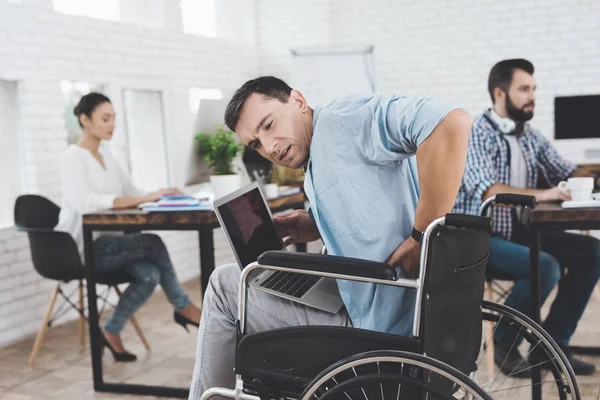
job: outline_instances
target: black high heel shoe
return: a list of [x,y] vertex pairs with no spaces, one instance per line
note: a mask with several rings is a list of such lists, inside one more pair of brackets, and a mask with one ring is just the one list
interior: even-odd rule
[[199,327],[199,324],[195,322],[184,316],[176,311],[174,311],[174,321],[178,324],[182,326],[188,333],[189,331],[187,325],[190,324],[194,326]]
[[102,333],[103,345],[103,346],[108,347],[108,348],[111,352],[116,362],[132,362],[137,360],[137,356],[134,354],[130,353],[126,351],[122,352],[117,352],[112,346],[103,334]]

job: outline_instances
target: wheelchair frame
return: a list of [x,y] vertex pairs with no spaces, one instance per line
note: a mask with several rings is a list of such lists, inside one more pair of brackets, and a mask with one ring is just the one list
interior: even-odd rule
[[[238,301],[238,336],[246,334],[246,326],[247,300],[250,276],[254,270],[270,270],[304,274],[330,278],[388,285],[392,286],[416,289],[416,298],[413,323],[413,337],[419,338],[421,323],[421,317],[424,282],[427,270],[429,248],[432,234],[437,227],[447,225],[447,220],[450,215],[456,219],[451,225],[457,227],[467,227],[475,230],[473,224],[491,232],[491,221],[486,217],[487,224],[481,224],[481,217],[453,214],[449,214],[433,220],[424,231],[421,245],[419,275],[417,279],[396,278],[389,280],[327,272],[261,264],[257,261],[250,264],[242,270],[239,286]],[[236,374],[236,389],[216,388],[209,388],[201,395],[201,400],[205,400],[215,396],[223,396],[243,400],[259,400],[258,396],[243,392],[242,375]],[[467,375],[449,365],[421,354],[426,360],[433,360],[432,365],[425,362],[420,364],[429,368],[433,371],[459,384],[461,383],[456,374],[461,375],[466,382],[471,380]],[[455,372],[455,376],[436,367],[433,363],[438,363]],[[486,399],[485,395],[476,397]]]
[[[431,236],[437,227],[447,225],[473,229],[488,230],[491,235],[491,218],[484,216],[485,220],[477,216],[449,214],[434,220],[426,229],[421,243],[419,275],[415,280],[395,277],[391,280],[306,269],[260,264],[256,262],[249,264],[242,272],[239,285],[238,302],[238,318],[237,323],[238,337],[246,335],[247,300],[250,277],[253,271],[261,269],[297,273],[337,279],[348,280],[416,289],[416,298],[413,323],[413,338],[419,339],[422,315],[424,284],[427,271]],[[414,361],[414,365],[424,367],[456,383],[471,387],[473,392],[466,393],[465,399],[491,399],[490,395],[484,392],[474,378],[474,373],[468,375],[441,361],[418,353],[399,351],[398,355],[415,354],[423,359],[420,361]],[[259,396],[244,391],[242,375],[236,373],[236,389],[230,389],[215,387],[206,389],[200,400],[205,400],[215,396],[222,396],[242,400],[260,400]],[[514,313],[513,317],[523,325],[541,334],[543,340],[550,350],[554,359],[565,370],[571,370],[563,354],[556,351],[556,346],[552,339],[536,324],[520,313]],[[580,398],[578,386],[569,381],[569,387],[576,399]],[[495,201],[499,202],[503,199],[494,197],[485,201],[481,210],[487,210],[488,205]],[[310,388],[317,388],[319,382],[324,382],[326,377],[319,377],[318,382],[313,384]],[[456,218],[449,224],[447,219],[450,215]],[[495,307],[485,307],[493,312]],[[498,304],[500,311],[505,307]],[[486,226],[482,225],[482,221],[486,222]],[[448,374],[444,369],[451,370]],[[329,375],[336,372],[328,371]]]

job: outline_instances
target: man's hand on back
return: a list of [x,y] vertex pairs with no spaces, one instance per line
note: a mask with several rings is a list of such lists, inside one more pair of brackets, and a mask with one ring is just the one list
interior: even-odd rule
[[392,266],[401,266],[408,276],[410,278],[416,279],[418,276],[420,264],[420,251],[421,247],[419,243],[410,236],[408,239],[401,243],[399,247],[393,252],[386,262],[388,264]]

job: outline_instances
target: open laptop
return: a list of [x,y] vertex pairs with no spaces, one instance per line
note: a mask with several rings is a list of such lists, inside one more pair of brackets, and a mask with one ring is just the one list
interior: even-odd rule
[[[238,263],[241,269],[253,262],[257,261],[258,256],[267,250],[285,250],[281,239],[275,227],[270,210],[257,181],[242,188],[214,201],[214,209]],[[257,271],[256,276],[252,276],[249,285],[253,288],[315,308],[332,313],[337,313],[343,305],[335,279],[278,271]]]

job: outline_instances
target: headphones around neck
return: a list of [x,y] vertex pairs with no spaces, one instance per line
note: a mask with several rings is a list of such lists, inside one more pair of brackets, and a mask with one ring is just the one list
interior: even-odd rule
[[510,134],[514,132],[516,128],[516,123],[509,118],[500,117],[497,113],[492,110],[488,113],[491,119],[498,127],[503,134]]

